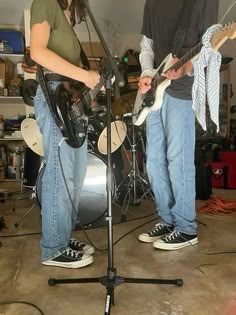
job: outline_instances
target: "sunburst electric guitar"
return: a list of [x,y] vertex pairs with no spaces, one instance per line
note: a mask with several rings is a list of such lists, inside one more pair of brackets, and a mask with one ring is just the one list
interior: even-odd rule
[[[133,121],[134,125],[139,126],[144,122],[147,116],[150,111],[155,111],[160,109],[162,105],[164,92],[166,88],[170,85],[171,81],[163,76],[159,75],[158,69],[152,80],[151,88],[146,94],[142,94],[138,91],[135,102],[133,112]],[[214,33],[211,38],[211,45],[212,49],[216,51],[224,44],[226,40],[230,39],[234,39],[236,36],[236,22],[233,22],[223,26]],[[163,72],[165,72],[172,69],[177,70],[181,67],[188,61],[194,58],[197,58],[199,54],[202,47],[201,41],[188,52],[176,63],[169,67],[170,64],[173,59],[171,53],[166,57],[164,61],[165,65],[164,64]]]

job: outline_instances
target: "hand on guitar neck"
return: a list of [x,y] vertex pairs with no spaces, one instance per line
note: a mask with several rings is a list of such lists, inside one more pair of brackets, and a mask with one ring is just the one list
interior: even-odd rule
[[[176,70],[174,68],[166,71],[167,72],[161,73],[161,75],[169,80],[174,80],[178,79],[187,74],[192,72],[193,68],[192,62],[191,61],[187,61],[183,66]],[[177,63],[180,59],[176,57],[172,60],[173,65],[174,64]]]
[[[167,68],[170,69],[166,71],[161,73],[161,76],[164,77],[169,80],[174,80],[178,79],[187,74],[192,72],[193,68],[192,62],[191,61],[187,61],[182,67],[176,69],[173,67]],[[148,93],[146,92],[151,89],[152,85],[153,78],[146,76],[147,77],[140,78],[138,85],[140,94],[141,93],[142,94]],[[174,65],[176,63],[181,59],[174,57],[171,63]]]

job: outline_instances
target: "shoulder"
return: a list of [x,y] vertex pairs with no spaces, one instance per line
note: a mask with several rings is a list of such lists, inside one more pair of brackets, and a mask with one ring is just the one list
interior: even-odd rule
[[33,0],[30,11],[31,13],[31,25],[35,24],[36,23],[40,23],[46,20],[51,26],[53,25],[59,11],[61,10],[57,0]]

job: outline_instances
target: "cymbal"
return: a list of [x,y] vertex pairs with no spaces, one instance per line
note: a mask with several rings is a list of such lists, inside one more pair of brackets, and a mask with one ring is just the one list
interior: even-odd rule
[[136,91],[123,95],[118,99],[113,102],[111,107],[113,115],[116,115],[121,116],[127,113],[132,113],[136,97],[137,93],[137,91]]
[[21,124],[21,128],[22,136],[24,140],[31,150],[35,152],[37,154],[41,156],[44,156],[44,152],[43,145],[42,135],[37,124],[36,120],[31,118],[27,118],[23,120]]

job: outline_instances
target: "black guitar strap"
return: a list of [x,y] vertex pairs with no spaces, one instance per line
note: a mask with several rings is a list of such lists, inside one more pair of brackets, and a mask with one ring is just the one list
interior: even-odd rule
[[44,94],[45,98],[50,110],[53,117],[55,121],[58,126],[60,125],[60,121],[59,123],[57,116],[54,114],[53,107],[53,102],[55,102],[55,100],[52,95],[49,91],[47,79],[45,77],[42,66],[40,65],[38,65],[37,70],[37,80],[41,87]]
[[74,28],[72,28],[80,46],[80,51],[81,49],[80,55],[82,64],[84,69],[89,70],[90,70],[90,64],[86,54],[85,53],[83,48],[75,31],[74,32]]
[[173,56],[179,56],[180,51],[183,45],[184,39],[185,39],[186,31],[190,23],[191,14],[195,3],[196,3],[196,0],[185,0],[183,6],[182,15],[181,15],[177,30],[174,38],[173,45]]
[[81,44],[78,38],[79,45],[80,43],[81,53],[80,53],[82,64],[84,69],[89,70],[90,70],[90,64],[86,54],[85,53]]

